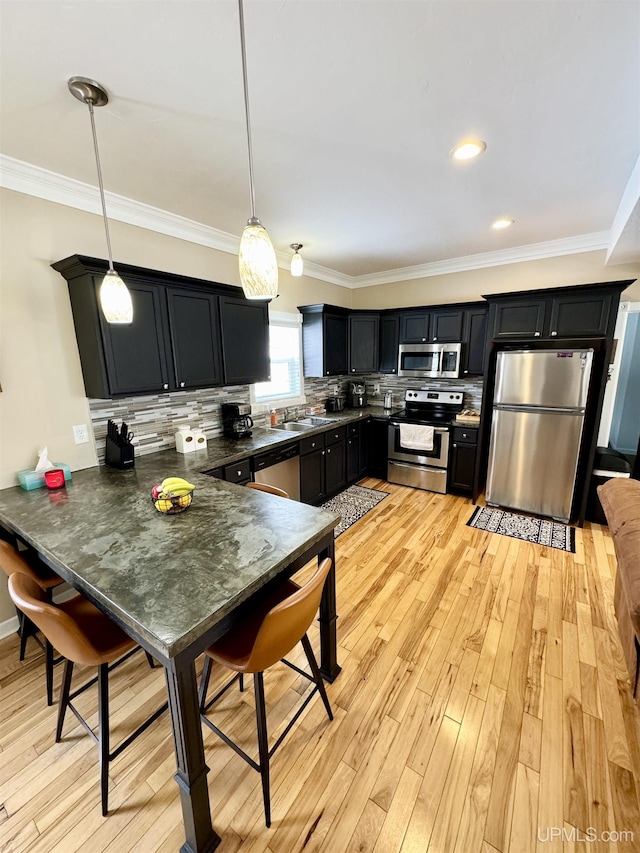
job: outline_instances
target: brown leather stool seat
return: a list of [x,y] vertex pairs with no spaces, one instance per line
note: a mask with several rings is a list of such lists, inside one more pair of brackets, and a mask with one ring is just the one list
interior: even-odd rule
[[289,494],[284,490],[278,487],[267,484],[252,482],[246,483],[246,487],[261,491],[278,496],[284,498],[289,498]]
[[[54,588],[64,583],[63,579],[43,566],[37,570],[10,544],[5,541],[0,541],[0,566],[9,578],[13,573],[20,573],[32,578],[45,592],[47,601],[52,601],[52,593]],[[36,628],[32,621],[16,607],[19,623],[20,647],[20,661],[24,660],[27,640],[31,635],[40,643],[35,633]],[[53,665],[59,661],[54,660],[53,649],[49,641],[45,639],[45,659],[47,702],[49,706],[53,704]]]
[[[13,573],[8,580],[9,592],[14,604],[34,622],[49,641],[65,658],[65,666],[60,697],[55,741],[60,742],[67,706],[99,745],[102,815],[108,814],[108,762],[114,758],[167,709],[167,702],[159,708],[111,753],[109,743],[108,706],[108,673],[139,649],[138,645],[108,617],[81,594],[55,606],[47,601],[45,592],[34,580],[22,573]],[[72,703],[73,699],[98,681],[98,734],[96,735]],[[73,668],[75,663],[98,667],[98,675],[71,694],[70,690]],[[150,664],[153,660],[147,654]]]
[[[325,558],[308,582],[301,587],[288,579],[266,595],[239,623],[235,625],[205,652],[206,656],[199,692],[201,720],[261,774],[266,827],[271,825],[269,761],[315,693],[319,691],[330,720],[333,716],[322,678],[309,640],[306,633],[319,607],[324,582],[331,567],[331,559]],[[236,680],[240,680],[240,689],[243,690],[243,677],[244,673],[253,673],[254,679],[259,755],[259,763],[255,761],[209,720],[205,713]],[[280,660],[314,683],[314,687],[271,749],[268,742],[263,676],[263,672]],[[238,673],[206,704],[206,697],[213,660]],[[283,658],[298,644],[302,643],[311,670],[312,676]]]

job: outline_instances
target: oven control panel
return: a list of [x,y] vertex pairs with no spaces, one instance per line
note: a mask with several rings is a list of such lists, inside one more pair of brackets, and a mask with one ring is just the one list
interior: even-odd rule
[[463,397],[463,393],[458,391],[446,390],[418,389],[420,390],[407,390],[405,393],[405,401],[413,403],[422,403],[458,405],[462,405]]

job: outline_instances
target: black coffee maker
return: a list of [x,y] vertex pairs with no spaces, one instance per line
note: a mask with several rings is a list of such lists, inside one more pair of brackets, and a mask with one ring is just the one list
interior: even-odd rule
[[249,404],[237,403],[223,403],[221,407],[223,427],[223,433],[225,437],[237,439],[252,436],[253,421],[251,416],[251,407]]

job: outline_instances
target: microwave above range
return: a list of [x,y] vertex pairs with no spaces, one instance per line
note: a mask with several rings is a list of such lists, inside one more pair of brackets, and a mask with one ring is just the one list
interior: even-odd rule
[[399,346],[398,367],[397,376],[402,377],[431,378],[459,378],[462,343],[435,343],[433,344],[403,344]]

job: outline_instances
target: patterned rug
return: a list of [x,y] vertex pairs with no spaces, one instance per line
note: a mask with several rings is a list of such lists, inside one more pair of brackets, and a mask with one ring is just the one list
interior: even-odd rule
[[573,553],[575,553],[575,530],[567,525],[532,516],[525,516],[486,507],[477,507],[466,525],[479,529],[543,545]]
[[389,492],[353,485],[321,505],[322,508],[341,515],[341,520],[335,529],[335,539],[352,525],[372,509],[381,501],[388,496]]

